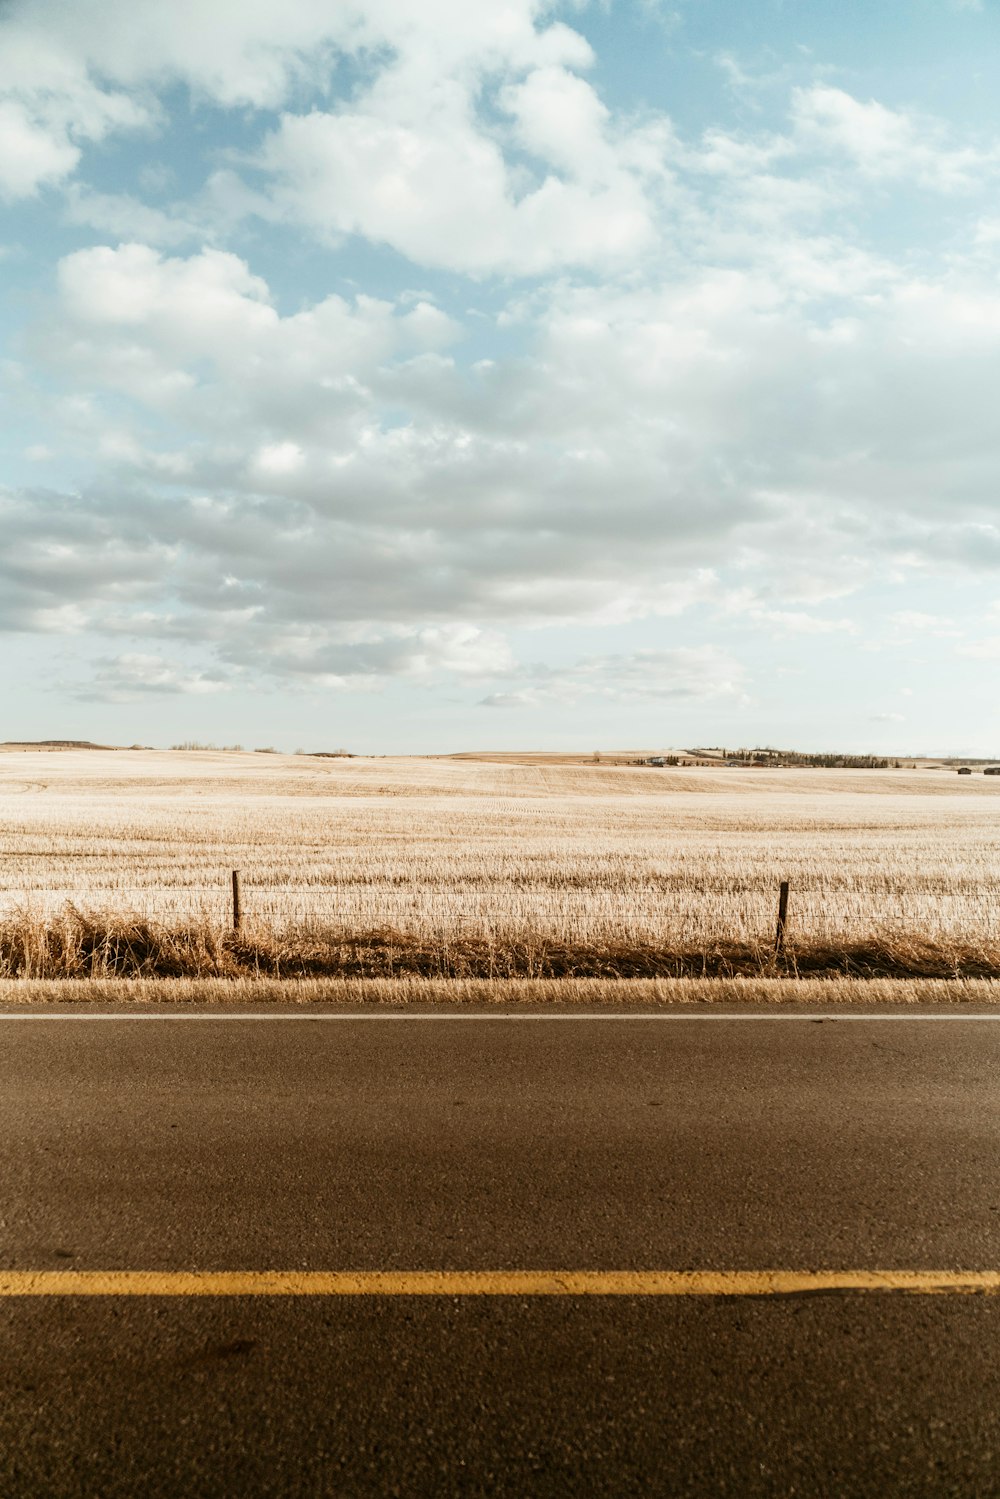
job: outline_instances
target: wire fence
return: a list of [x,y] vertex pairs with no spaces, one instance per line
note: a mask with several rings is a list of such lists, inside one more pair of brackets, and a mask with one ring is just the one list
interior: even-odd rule
[[27,910],[37,917],[53,918],[69,906],[94,914],[128,915],[178,925],[194,923],[245,931],[264,927],[277,932],[320,930],[344,933],[391,930],[445,940],[477,935],[497,940],[522,932],[568,941],[628,940],[688,944],[717,940],[775,943],[780,949],[786,939],[843,940],[877,931],[917,932],[928,938],[1000,943],[1000,887],[986,898],[980,885],[958,890],[915,891],[837,886],[818,877],[810,883],[779,881],[741,886],[729,880],[714,886],[703,879],[690,888],[649,889],[641,884],[622,889],[562,888],[503,882],[474,890],[434,886],[295,883],[248,879],[238,871],[220,871],[217,881],[159,887],[118,881],[79,892],[69,887],[0,892],[0,917]]

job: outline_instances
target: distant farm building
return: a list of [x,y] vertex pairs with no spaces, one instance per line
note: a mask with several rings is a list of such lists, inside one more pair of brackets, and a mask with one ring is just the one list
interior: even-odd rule
[[1000,766],[990,766],[984,768],[983,775],[1000,775]]
[[649,758],[648,764],[655,767],[665,767],[665,761],[664,757],[654,757]]
[[[960,775],[971,775],[972,771],[970,767],[960,767],[957,772]],[[985,773],[991,773],[990,771]]]

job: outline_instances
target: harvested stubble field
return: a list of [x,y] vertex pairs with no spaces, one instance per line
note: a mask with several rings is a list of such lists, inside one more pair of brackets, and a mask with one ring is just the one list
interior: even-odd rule
[[[434,759],[350,759],[202,752],[13,751],[0,757],[0,978],[333,978],[348,980],[674,980],[690,976],[837,976],[974,979],[1000,976],[1000,782],[932,770],[868,772],[650,768]],[[792,888],[787,953],[777,966],[772,949],[779,880]],[[227,882],[234,867],[242,871],[246,922],[239,936],[232,933]]]

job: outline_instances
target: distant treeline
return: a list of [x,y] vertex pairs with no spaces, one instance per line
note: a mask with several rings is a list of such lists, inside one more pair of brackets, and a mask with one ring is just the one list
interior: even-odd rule
[[882,769],[899,768],[899,762],[869,755],[803,754],[791,752],[783,763],[823,768]]
[[828,753],[808,753],[761,748],[724,751],[725,757],[751,763],[775,766],[799,766],[821,768],[845,768],[866,770],[900,768],[900,762],[870,755],[859,755]]

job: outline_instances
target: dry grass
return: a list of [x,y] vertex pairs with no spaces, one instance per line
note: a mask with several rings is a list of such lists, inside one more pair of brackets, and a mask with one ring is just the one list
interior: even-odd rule
[[[67,751],[0,755],[0,976],[340,977],[348,979],[560,980],[775,975],[771,947],[778,881],[792,881],[789,973],[934,978],[1000,976],[1000,783],[941,771],[853,772],[623,769],[608,765],[437,760],[332,760],[249,754]],[[240,941],[228,934],[228,873],[241,868],[248,922]]]
[[847,1007],[862,1004],[983,1008],[1000,1006],[1000,982],[979,980],[817,979],[772,978],[615,980],[510,980],[503,984],[483,980],[389,979],[282,979],[246,977],[233,979],[112,979],[0,980],[0,1006],[77,1005],[165,1006],[171,1009],[202,1005],[350,1008],[369,1007],[451,1006],[457,1009],[502,1006],[602,1008],[627,1006],[643,1010],[676,1007],[705,1008],[742,1005]]
[[669,943],[627,938],[559,938],[525,926],[484,935],[459,931],[425,934],[383,928],[371,931],[311,926],[274,931],[260,924],[237,935],[209,920],[175,923],[124,913],[90,913],[71,905],[47,917],[20,910],[0,921],[0,979],[223,978],[453,979],[498,981],[537,980],[775,977],[824,977],[961,979],[1000,978],[1000,947],[890,933],[839,944],[801,939],[778,958],[769,944],[718,943],[686,948]]

